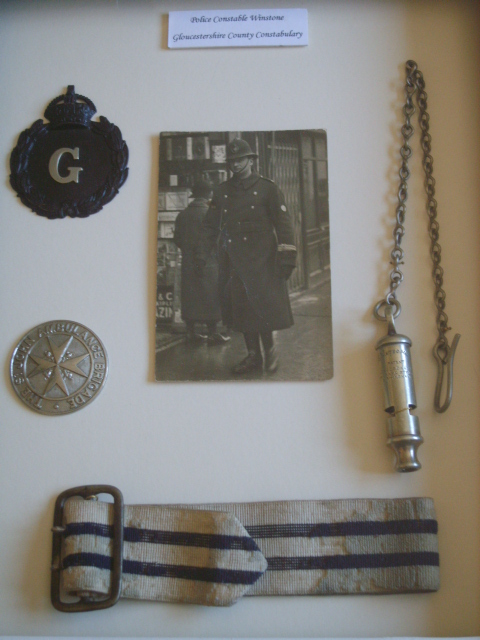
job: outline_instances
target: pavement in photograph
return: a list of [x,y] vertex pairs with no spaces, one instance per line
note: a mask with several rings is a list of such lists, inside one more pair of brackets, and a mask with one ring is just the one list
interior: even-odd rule
[[161,381],[222,381],[235,380],[246,381],[259,380],[284,381],[312,381],[328,379],[333,376],[333,364],[331,332],[332,328],[331,311],[330,282],[327,281],[313,288],[292,296],[291,303],[294,319],[294,326],[289,329],[276,332],[275,339],[280,358],[280,368],[273,374],[262,372],[254,372],[240,376],[232,375],[231,368],[247,354],[242,334],[233,332],[230,341],[222,345],[209,346],[205,343],[193,344],[187,343],[184,335],[167,333],[157,333],[156,348],[156,380]]

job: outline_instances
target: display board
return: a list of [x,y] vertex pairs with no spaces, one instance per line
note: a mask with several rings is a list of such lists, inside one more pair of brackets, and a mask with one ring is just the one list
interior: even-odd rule
[[[480,284],[479,241],[479,6],[472,2],[327,2],[244,2],[245,9],[302,7],[308,9],[308,46],[167,49],[168,11],[219,8],[214,2],[144,2],[19,0],[0,4],[1,148],[3,179],[0,190],[2,355],[0,476],[2,481],[0,572],[0,634],[37,636],[244,637],[463,636],[480,634],[479,583],[480,561],[478,356]],[[93,483],[113,484],[122,490],[126,504],[179,504],[358,498],[433,497],[438,523],[441,586],[437,593],[373,596],[246,597],[228,608],[122,600],[111,609],[87,613],[61,614],[50,605],[51,530],[55,497],[66,488]],[[205,139],[213,132],[239,132],[253,145],[253,133],[296,131],[325,131],[328,142],[329,261],[294,276],[291,287],[304,291],[303,277],[314,279],[329,268],[333,346],[333,377],[319,381],[295,376],[244,383],[154,380],[158,309],[157,276],[159,241],[170,263],[178,259],[172,239],[177,212],[187,207],[189,185],[171,184],[159,194],[159,132],[197,132],[201,145],[191,149],[221,183],[227,178],[226,139],[209,139],[207,164]],[[433,400],[437,370],[431,351],[436,338],[431,267],[418,138],[414,138],[404,241],[402,312],[396,328],[413,339],[412,356],[423,444],[418,453],[423,469],[404,476],[393,471],[393,454],[386,446],[386,423],[375,343],[385,334],[385,327],[373,319],[373,306],[386,294],[397,195],[406,61],[416,60],[425,76],[449,325],[462,336],[456,353],[453,402],[445,414],[434,413]],[[22,132],[38,120],[54,97],[65,93],[69,85],[95,103],[98,113],[117,125],[128,148],[128,175],[117,195],[92,216],[50,220],[24,206],[9,182],[10,156]],[[33,327],[60,319],[89,329],[108,353],[108,376],[100,394],[80,410],[51,416],[27,407],[11,387],[9,365],[14,348]],[[43,375],[50,391],[63,370],[85,378],[87,371],[80,342],[74,348],[56,338],[42,344],[28,375]],[[166,282],[160,306],[173,317],[178,306],[174,280]],[[301,246],[319,261],[321,227]],[[279,184],[289,184],[277,154]],[[55,374],[39,359],[54,358]],[[54,173],[65,176],[59,153]],[[228,1],[221,9],[238,8],[238,2]],[[75,165],[73,152],[62,157]],[[292,360],[309,356],[299,350]]]

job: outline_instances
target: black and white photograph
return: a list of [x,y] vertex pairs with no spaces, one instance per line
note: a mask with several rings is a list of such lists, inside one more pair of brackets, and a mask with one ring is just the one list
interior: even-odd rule
[[326,131],[314,130],[200,132],[166,132],[160,134],[158,209],[155,375],[157,381],[316,381],[330,379],[333,375],[327,140]]

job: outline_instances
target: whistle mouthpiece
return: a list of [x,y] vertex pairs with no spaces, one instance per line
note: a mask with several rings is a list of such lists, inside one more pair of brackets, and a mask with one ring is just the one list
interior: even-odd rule
[[387,445],[393,449],[396,458],[395,469],[402,473],[420,470],[421,465],[417,457],[417,449],[423,443],[418,417],[410,413],[417,407],[410,354],[411,340],[403,335],[394,333],[386,336],[378,342],[376,347],[381,362],[385,409],[388,415],[387,420]]
[[387,428],[388,432],[387,445],[393,449],[396,458],[395,465],[396,470],[403,473],[415,471],[421,468],[421,464],[417,457],[417,449],[424,441],[420,433],[419,419],[407,409],[397,413],[392,417],[387,419]]

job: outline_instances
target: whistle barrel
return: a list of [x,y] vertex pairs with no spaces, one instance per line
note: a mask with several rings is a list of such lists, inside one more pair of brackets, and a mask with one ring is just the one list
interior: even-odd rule
[[394,451],[396,458],[395,469],[400,472],[414,471],[422,467],[417,457],[417,449],[423,442],[420,432],[419,419],[410,412],[416,408],[416,400],[410,354],[411,340],[405,336],[397,333],[383,337],[377,344],[381,365],[385,406],[385,411],[390,415],[387,419],[388,444]]

